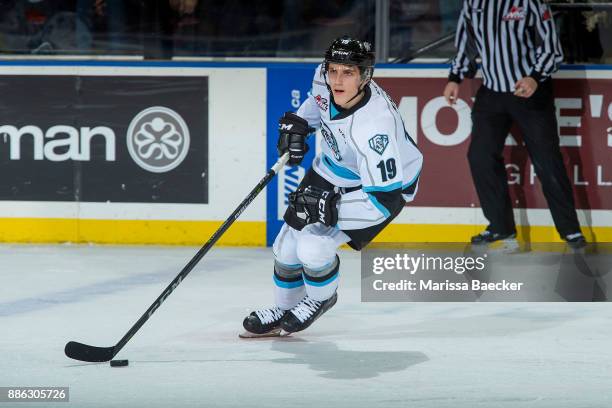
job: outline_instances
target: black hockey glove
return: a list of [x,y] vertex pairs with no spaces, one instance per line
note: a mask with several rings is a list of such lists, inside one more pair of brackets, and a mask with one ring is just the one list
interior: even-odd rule
[[337,203],[342,195],[332,191],[323,190],[314,186],[309,186],[305,188],[299,188],[296,192],[289,194],[289,206],[295,222],[299,228],[294,227],[294,225],[286,219],[290,226],[300,230],[306,225],[318,222],[328,226],[335,226],[338,220],[338,214]]
[[289,151],[289,159],[288,163],[292,166],[299,165],[310,148],[306,143],[307,136],[315,130],[309,126],[307,121],[292,112],[287,112],[279,119],[279,137],[277,145],[279,156],[282,156],[285,152]]

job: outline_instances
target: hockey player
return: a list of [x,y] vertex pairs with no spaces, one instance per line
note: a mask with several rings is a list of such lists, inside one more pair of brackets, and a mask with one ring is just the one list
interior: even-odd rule
[[370,44],[344,36],[334,41],[326,52],[323,64],[316,69],[309,96],[295,113],[287,112],[279,121],[278,151],[281,155],[288,151],[290,155],[289,165],[299,165],[308,149],[306,137],[318,127],[323,139],[321,150],[296,191],[289,196],[289,205],[284,217],[285,222],[273,244],[275,307],[254,311],[244,319],[243,325],[246,330],[242,337],[272,336],[304,330],[336,303],[340,264],[336,249],[346,243],[356,250],[361,250],[399,214],[406,202],[412,201],[416,193],[423,159],[414,142],[407,133],[397,107],[385,92],[372,80],[374,57]]

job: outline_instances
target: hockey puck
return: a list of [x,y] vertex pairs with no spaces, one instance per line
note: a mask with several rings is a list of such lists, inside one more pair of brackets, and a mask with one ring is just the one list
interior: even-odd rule
[[129,362],[127,359],[125,360],[111,360],[110,362],[110,366],[113,367],[123,367],[128,366]]

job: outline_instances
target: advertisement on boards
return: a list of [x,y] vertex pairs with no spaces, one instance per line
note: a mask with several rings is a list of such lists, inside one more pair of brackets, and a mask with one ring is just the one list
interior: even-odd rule
[[[287,111],[296,112],[299,107],[308,96],[312,81],[316,64],[299,64],[295,67],[268,67],[267,104],[267,165],[269,169],[278,159],[278,154],[276,146],[278,138],[278,119]],[[308,142],[310,149],[300,166],[285,166],[267,187],[267,226],[266,241],[268,246],[272,245],[283,223],[283,216],[288,204],[288,195],[297,189],[298,184],[311,164],[315,156],[315,136],[311,135]]]
[[0,171],[4,180],[0,185],[0,200],[28,201],[129,202],[146,203],[208,203],[208,77],[73,76],[45,75],[14,76],[2,75],[0,81],[3,96],[0,101]]
[[[449,107],[441,94],[447,81],[443,78],[375,78],[398,105],[408,131],[424,154],[425,160],[417,197],[411,206],[434,207],[465,207],[480,206],[472,182],[467,156],[472,126],[471,113],[473,98],[481,82],[476,80],[465,81],[460,88],[459,100],[453,108]],[[612,210],[612,81],[605,79],[559,78],[554,81],[556,110],[561,150],[578,209]],[[503,153],[512,200],[516,208],[548,208],[539,181],[521,137],[521,130],[514,125],[508,136]]]

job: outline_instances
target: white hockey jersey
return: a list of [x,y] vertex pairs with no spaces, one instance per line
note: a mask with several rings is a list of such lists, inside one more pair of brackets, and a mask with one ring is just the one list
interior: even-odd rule
[[321,150],[313,162],[313,170],[329,182],[339,187],[352,188],[361,186],[361,189],[343,194],[338,207],[339,214],[338,227],[343,230],[351,230],[367,228],[381,223],[391,216],[398,206],[403,206],[404,201],[412,201],[418,189],[418,182],[423,160],[422,155],[406,131],[401,117],[393,101],[374,81],[370,81],[360,102],[348,110],[340,110],[334,105],[320,65],[315,72],[311,91],[297,112],[298,115],[308,121],[309,125],[319,129],[322,139]]

